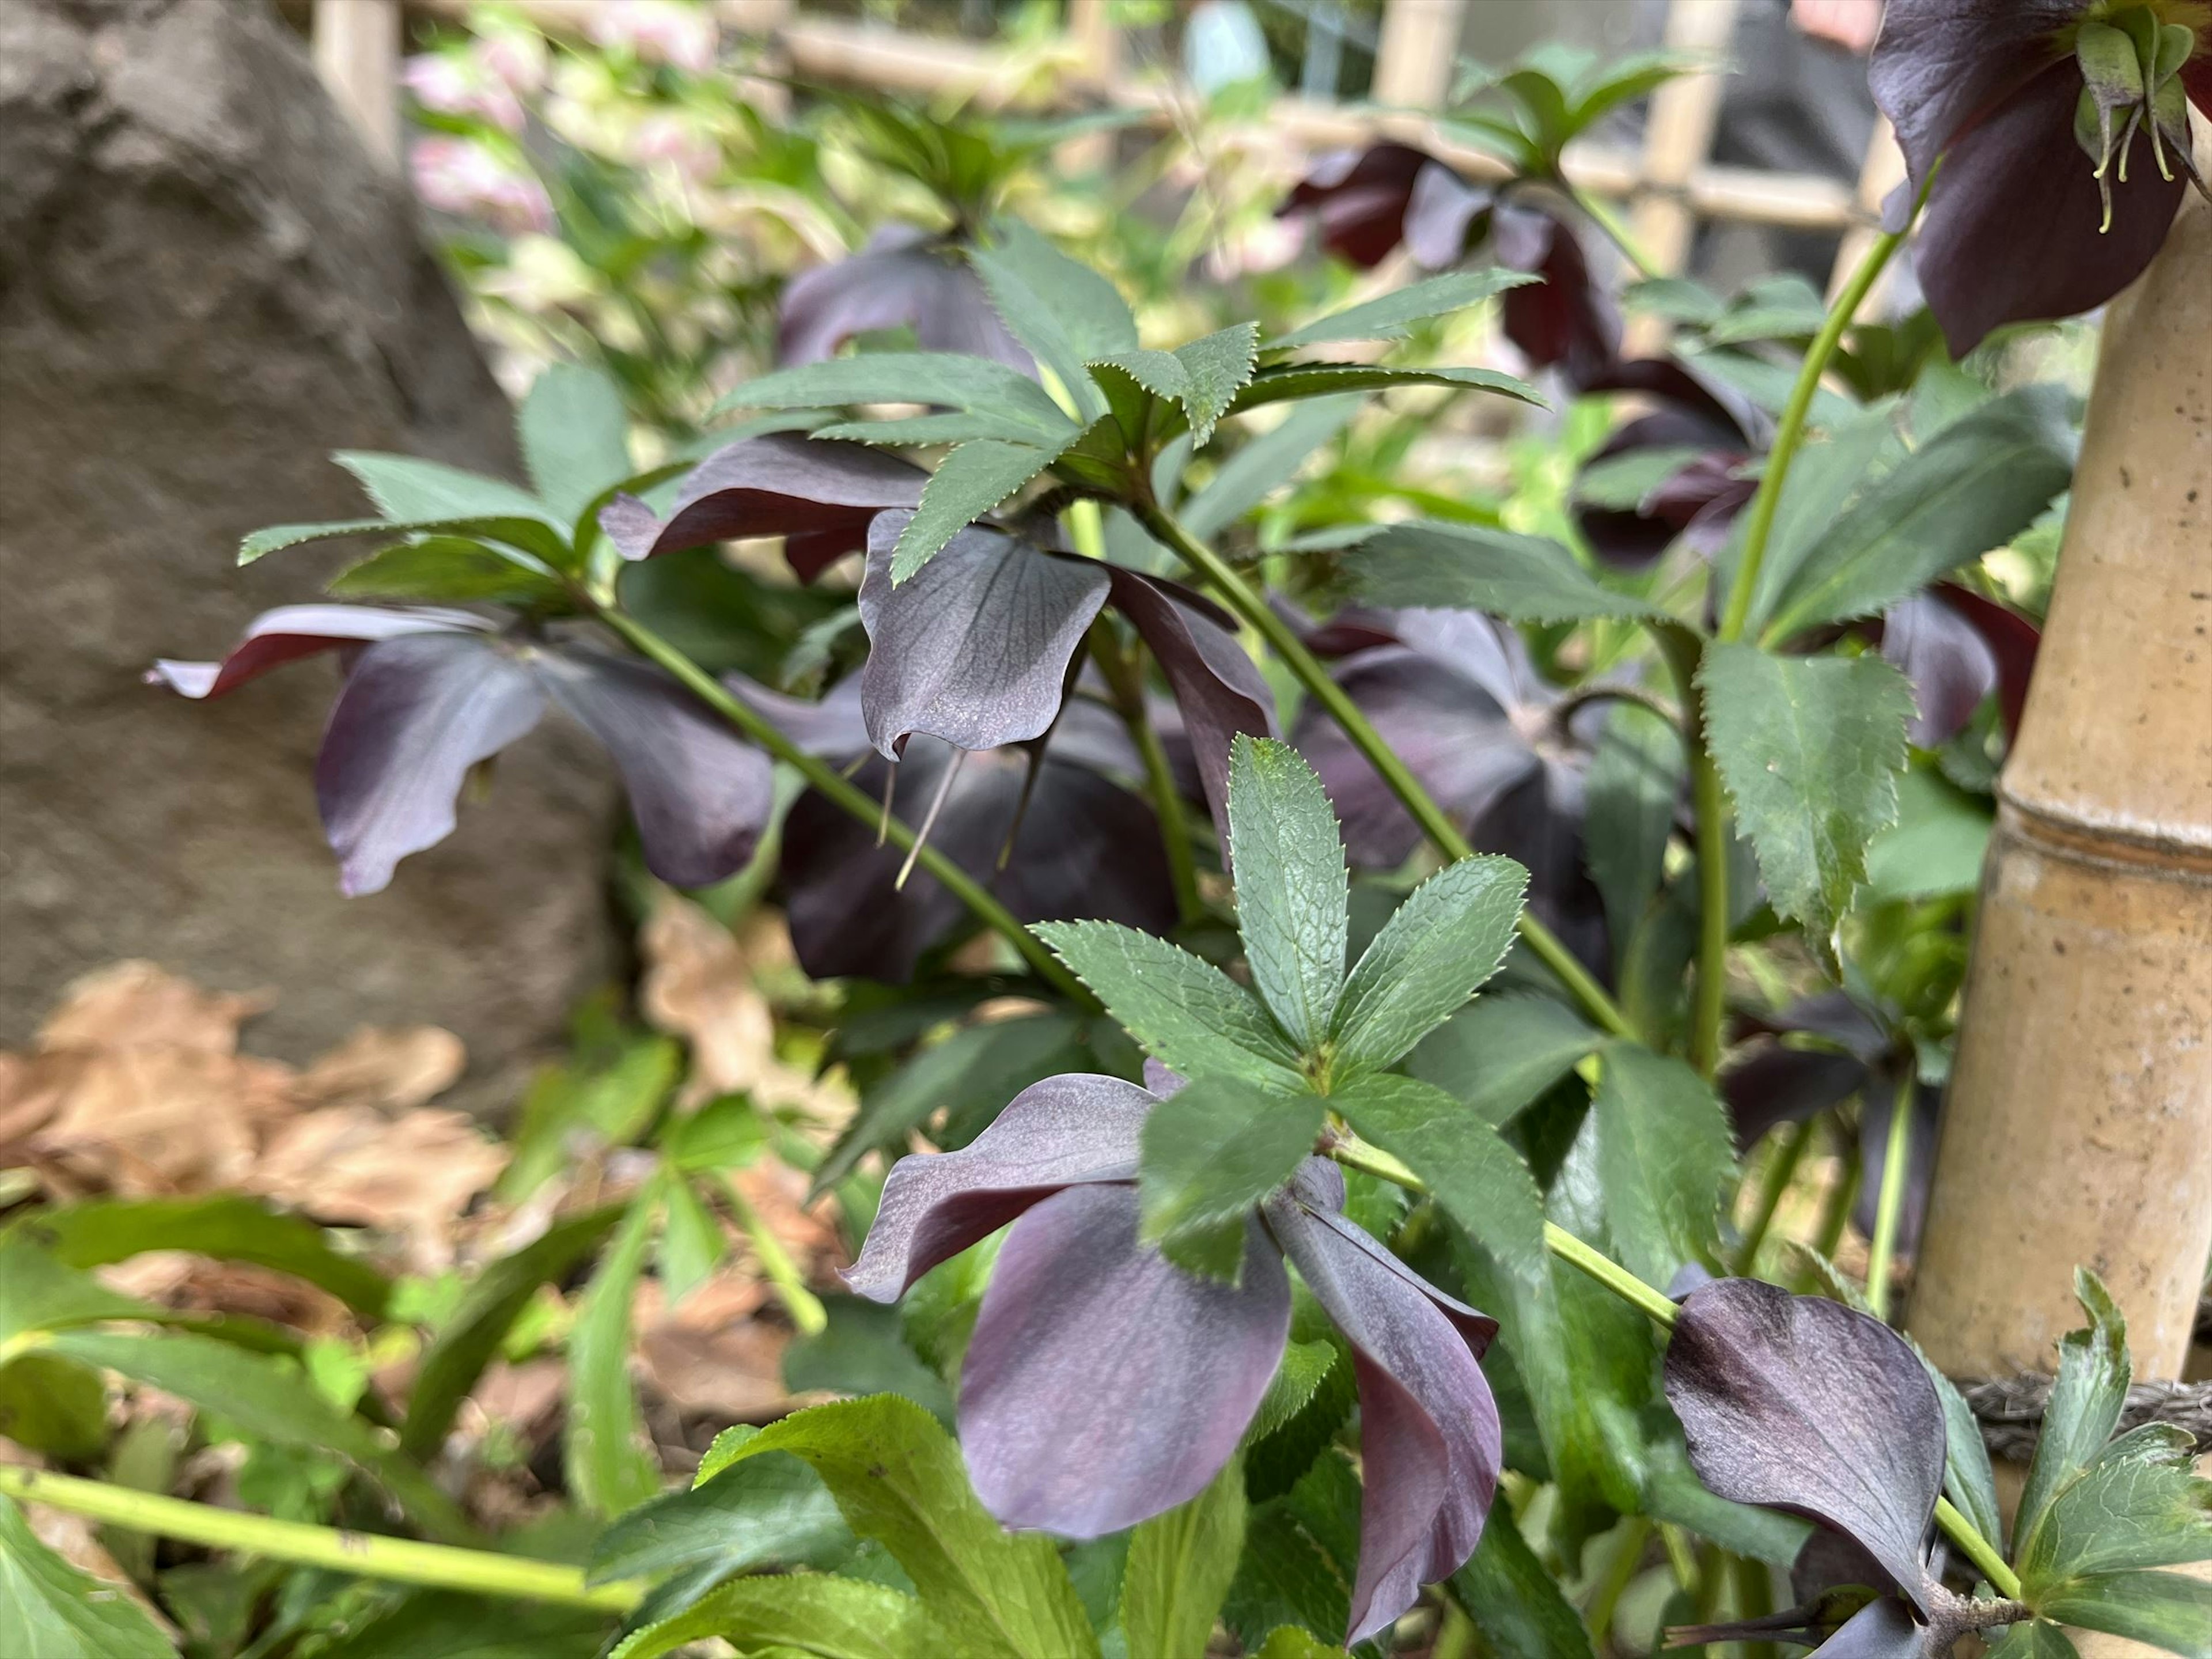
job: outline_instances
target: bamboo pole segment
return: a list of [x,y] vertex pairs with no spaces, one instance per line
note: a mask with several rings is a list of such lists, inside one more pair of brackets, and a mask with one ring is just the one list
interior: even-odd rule
[[[1906,179],[1906,167],[1888,119],[1877,115],[1854,195],[1855,206],[1863,220],[1847,231],[1841,240],[1828,285],[1827,297],[1832,303],[1845,285],[1879,232],[1878,220],[1884,200]],[[1868,315],[1880,316],[1881,293],[1891,273],[1886,270],[1867,298]]]
[[399,0],[317,0],[312,15],[312,53],[319,76],[380,160],[396,168],[400,160],[400,116],[398,91],[402,32]]
[[1449,92],[1465,17],[1467,0],[1385,0],[1370,93],[1376,102],[1423,109],[1441,107]]
[[[1717,63],[1711,69],[1679,77],[1662,85],[1652,95],[1646,128],[1640,192],[1632,222],[1636,240],[1659,270],[1670,274],[1680,271],[1687,257],[1697,217],[1685,197],[1691,179],[1709,156],[1724,86],[1723,72]],[[1668,51],[1717,60],[1726,52],[1733,35],[1739,0],[1674,0],[1669,9],[1664,39]]]
[[2150,270],[2109,309],[2048,626],[2020,736],[2002,777],[1910,1327],[1940,1367],[1957,1376],[1997,1376],[2051,1367],[2057,1337],[2081,1323],[2069,1286],[2077,1263],[2097,1270],[2124,1310],[2139,1376],[2180,1376],[2212,1237],[2212,569],[2204,554],[2212,518],[2212,295],[2201,278],[2212,251],[2212,212],[2191,197]]

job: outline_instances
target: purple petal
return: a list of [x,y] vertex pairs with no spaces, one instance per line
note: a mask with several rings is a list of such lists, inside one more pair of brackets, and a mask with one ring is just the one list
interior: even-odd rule
[[2008,733],[2016,736],[2024,712],[2027,691],[2039,647],[2039,631],[2033,622],[2006,607],[1954,584],[1941,583],[1934,590],[1942,602],[1966,617],[1990,649],[1996,664],[2000,706]]
[[1404,238],[1414,262],[1428,270],[1441,270],[1456,264],[1463,255],[1477,220],[1490,210],[1495,198],[1491,190],[1468,183],[1455,169],[1440,161],[1431,161],[1418,171],[1403,216]]
[[665,672],[647,664],[571,646],[540,652],[534,665],[555,700],[605,745],[623,775],[647,866],[654,875],[677,887],[703,887],[728,878],[749,860],[768,822],[773,805],[773,770],[769,759]]
[[1664,1389],[1685,1430],[1691,1462],[1705,1486],[1722,1498],[1798,1513],[1835,1528],[1857,1542],[1904,1594],[1926,1610],[1925,1545],[1945,1470],[1946,1441],[1942,1407],[1920,1360],[1908,1344],[1882,1322],[1832,1301],[1797,1296],[1759,1281],[1729,1278],[1698,1289],[1686,1299],[1668,1348]]
[[926,732],[967,750],[987,750],[1042,736],[1060,711],[1069,663],[1106,599],[1110,581],[1097,562],[1046,553],[1012,536],[975,526],[961,532],[913,576],[895,586],[890,574],[894,548],[912,514],[901,512],[879,516],[869,533],[866,571],[859,594],[860,614],[872,646],[860,684],[869,738],[881,754],[896,760],[915,732]]
[[633,498],[621,497],[601,512],[600,524],[625,558],[635,560],[728,539],[779,536],[787,538],[786,556],[803,581],[812,581],[836,557],[866,547],[869,522],[881,510],[915,507],[928,475],[921,469],[862,445],[781,432],[738,441],[712,453],[686,477],[664,523]]
[[1911,597],[1892,606],[1884,617],[1881,650],[1883,658],[1899,669],[1911,684],[1918,711],[1908,729],[1911,743],[1928,749],[1939,746],[1963,730],[1998,683],[1998,666],[1994,652],[1965,616],[1931,594]]
[[1114,604],[1131,622],[1157,660],[1174,695],[1206,799],[1224,846],[1229,748],[1237,732],[1272,738],[1277,735],[1273,695],[1232,629],[1224,626],[1177,585],[1116,567],[1109,568]]
[[1730,1066],[1717,1079],[1718,1089],[1730,1112],[1738,1147],[1747,1150],[1780,1122],[1802,1122],[1861,1091],[1870,1075],[1865,1064],[1852,1055],[1831,1052],[1790,1048],[1770,1043]]
[[2073,112],[2081,82],[2071,58],[2046,70],[1951,147],[1929,198],[1915,248],[1915,270],[1954,358],[1963,357],[1994,328],[2014,322],[2062,318],[2093,309],[2115,296],[2144,270],[2165,239],[2187,184],[2178,168],[2172,180],[2161,179],[2142,134],[2134,143],[2127,183],[2112,182],[2112,228],[2100,234],[2102,208],[2090,163],[2073,137]]
[[1649,420],[1672,420],[1677,424],[1654,429],[1646,442],[1753,451],[1764,449],[1771,439],[1774,421],[1739,388],[1698,366],[1670,356],[1614,362],[1585,388],[1589,391],[1637,392],[1660,400],[1665,406]]
[[787,737],[808,754],[845,761],[865,753],[870,747],[861,709],[860,684],[858,677],[848,677],[815,702],[779,693],[733,672],[721,677],[725,688],[775,726]]
[[1352,1344],[1359,1396],[1364,1485],[1359,1563],[1352,1597],[1347,1647],[1386,1628],[1416,1602],[1422,1585],[1448,1577],[1474,1553],[1493,1499],[1502,1462],[1502,1430],[1490,1389],[1477,1361],[1498,1328],[1494,1322],[1437,1291],[1330,1206],[1341,1200],[1341,1176],[1316,1160],[1263,1210],[1267,1225],[1326,1311]]
[[426,608],[398,610],[341,605],[311,604],[276,607],[257,617],[248,624],[240,641],[219,664],[161,659],[147,674],[148,682],[163,684],[184,696],[200,699],[221,696],[277,666],[322,652],[419,633],[489,632],[495,624],[472,613]]
[[[1939,1136],[1942,1090],[1921,1082],[1914,1086],[1911,1123],[1908,1131],[1908,1158],[1896,1243],[1899,1256],[1908,1259],[1915,1255],[1924,1224]],[[1854,1224],[1870,1239],[1874,1231],[1887,1155],[1887,1138],[1898,1091],[1894,1079],[1887,1079],[1863,1097],[1860,1121],[1863,1180],[1854,1214]]]
[[1929,1659],[1948,1647],[1936,1631],[1916,1622],[1904,1601],[1887,1595],[1868,1604],[1815,1651],[1826,1659]]
[[[2086,9],[2082,0],[1890,0],[1867,73],[1875,103],[1893,124],[1917,186],[1945,149],[2057,59],[2071,64],[2063,37]],[[2074,95],[2067,98],[2069,143]]]
[[[1501,301],[1503,331],[1534,365],[1559,368],[1571,386],[1580,387],[1596,379],[1618,358],[1622,327],[1616,307],[1595,279],[1578,239],[1567,225],[1554,220],[1540,261],[1526,263],[1526,253],[1510,258],[1504,250],[1525,234],[1531,246],[1541,238],[1527,234],[1540,214],[1501,204],[1492,216],[1501,262],[1536,271],[1543,281],[1507,290]],[[1526,227],[1517,234],[1507,227]]]
[[1389,255],[1404,236],[1407,216],[1417,179],[1433,161],[1425,151],[1387,141],[1360,150],[1340,150],[1321,156],[1278,210],[1279,216],[1305,210],[1316,219],[1323,246],[1351,263],[1370,269]]
[[860,254],[803,272],[787,284],[780,312],[778,365],[786,367],[826,360],[856,334],[910,325],[921,349],[982,356],[1030,373],[1032,360],[1006,329],[979,279],[953,246],[918,229],[897,226],[878,232]]
[[1291,1312],[1287,1274],[1256,1223],[1250,1224],[1241,1282],[1234,1286],[1187,1273],[1137,1241],[1138,1200],[1133,1186],[1105,1184],[1064,1191],[1028,1211],[1002,1246],[963,1364],[959,1432],[976,1494],[1002,1524],[1086,1540],[1128,1528],[1197,1496],[1231,1457],[1281,1359]]
[[1044,1198],[1073,1185],[1134,1180],[1142,1125],[1157,1098],[1136,1085],[1105,1075],[1077,1073],[1048,1078],[1021,1091],[973,1141],[957,1152],[911,1155],[898,1161],[889,1176],[860,1259],[842,1275],[856,1293],[879,1302],[894,1302],[921,1274],[994,1232]]
[[542,714],[544,694],[528,668],[476,632],[435,631],[386,638],[361,651],[332,708],[315,767],[316,797],[326,834],[340,860],[342,891],[356,896],[382,890],[399,859],[442,841],[455,828],[455,802],[471,769],[530,732]]

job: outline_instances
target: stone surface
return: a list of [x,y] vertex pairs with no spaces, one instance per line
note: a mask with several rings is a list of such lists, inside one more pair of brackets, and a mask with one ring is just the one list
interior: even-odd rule
[[445,1024],[469,1044],[475,1106],[497,1111],[520,1063],[554,1038],[569,1004],[616,960],[603,867],[613,801],[601,757],[555,719],[508,755],[447,843],[408,860],[384,894],[344,901],[314,813],[310,769],[337,671],[325,661],[286,670],[212,705],[193,705],[139,684],[154,656],[216,656],[258,610],[313,596],[337,555],[301,549],[236,571],[238,538],[261,524],[357,517],[364,503],[327,454],[337,448],[398,449],[514,474],[511,420],[394,181],[371,159],[316,82],[302,46],[258,0],[7,0],[0,5],[0,1046],[22,1042],[72,975],[120,957],[147,957],[215,987],[278,993],[248,1045],[302,1060],[364,1023]]

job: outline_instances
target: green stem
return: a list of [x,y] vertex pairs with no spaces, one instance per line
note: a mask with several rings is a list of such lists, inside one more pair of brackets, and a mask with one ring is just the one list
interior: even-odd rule
[[[1755,1558],[1741,1555],[1733,1559],[1739,1617],[1747,1620],[1765,1617],[1775,1612],[1772,1581],[1766,1565]],[[1752,1640],[1737,1644],[1741,1659],[1778,1659],[1778,1648],[1771,1641]]]
[[828,1316],[821,1300],[811,1291],[788,1252],[744,1196],[732,1174],[723,1184],[733,1216],[746,1234],[761,1271],[776,1291],[797,1329],[805,1336],[818,1336],[827,1328]]
[[1848,1151],[1846,1165],[1841,1179],[1831,1191],[1814,1248],[1820,1255],[1832,1261],[1854,1208],[1863,1178],[1863,1166],[1855,1139]]
[[1735,1272],[1740,1275],[1753,1274],[1761,1249],[1770,1232],[1780,1204],[1803,1158],[1819,1125],[1819,1114],[1794,1127],[1765,1173],[1760,1189],[1759,1207],[1741,1243],[1735,1263]]
[[[1231,610],[1257,631],[1375,769],[1429,839],[1454,861],[1474,855],[1472,845],[1291,629],[1230,565],[1149,497],[1139,496],[1131,507],[1148,531],[1208,580]],[[1614,1000],[1555,935],[1524,908],[1516,925],[1522,939],[1595,1021],[1613,1035],[1634,1038],[1638,1032]]]
[[1911,1146],[1910,1136],[1917,1081],[1917,1070],[1908,1057],[1886,1136],[1882,1175],[1877,1198],[1876,1220],[1869,1255],[1866,1291],[1869,1310],[1885,1321],[1889,1317],[1893,1271],[1898,1232],[1909,1171]]
[[629,1612],[641,1601],[646,1586],[631,1580],[587,1586],[582,1570],[552,1562],[289,1522],[19,1466],[0,1465],[0,1494],[73,1513],[124,1529],[353,1576],[620,1613]]
[[1146,777],[1146,792],[1158,824],[1179,917],[1186,924],[1201,918],[1206,912],[1198,886],[1192,843],[1182,799],[1161,739],[1148,714],[1144,700],[1141,657],[1122,652],[1109,620],[1103,614],[1091,625],[1091,655],[1108,684],[1115,709],[1139,753]]
[[1431,1649],[1428,1659],[1474,1659],[1479,1651],[1479,1631],[1468,1612],[1463,1608],[1448,1587],[1437,1635]]
[[[643,654],[666,669],[696,695],[770,754],[798,770],[811,786],[840,808],[872,828],[881,823],[890,841],[902,850],[914,850],[917,838],[912,829],[898,818],[884,814],[880,804],[823,760],[799,748],[774,725],[734,696],[681,651],[626,612],[610,607],[600,611],[601,620]],[[917,862],[965,905],[977,919],[1005,938],[1041,978],[1081,1007],[1096,1012],[1102,1005],[994,895],[933,845],[923,844]]]
[[1645,281],[1659,280],[1662,274],[1626,225],[1622,224],[1613,210],[1598,198],[1579,189],[1561,178],[1560,185],[1569,198],[1593,223],[1596,225]]
[[1668,1297],[1565,1229],[1548,1221],[1544,1224],[1545,1243],[1551,1253],[1643,1311],[1663,1328],[1671,1329],[1679,1319],[1680,1309]]
[[2019,1600],[2023,1591],[2020,1579],[1993,1544],[1980,1534],[1972,1522],[1946,1498],[1939,1497],[1935,1515],[1940,1527],[2001,1595],[2009,1600]]
[[1725,792],[1706,735],[1703,696],[1697,678],[1706,642],[1686,627],[1669,623],[1655,629],[1656,639],[1675,683],[1683,713],[1682,728],[1688,758],[1695,827],[1700,923],[1689,1044],[1689,1060],[1703,1077],[1712,1078],[1719,1063],[1725,1013],[1727,955],[1730,931],[1729,894],[1730,823]]

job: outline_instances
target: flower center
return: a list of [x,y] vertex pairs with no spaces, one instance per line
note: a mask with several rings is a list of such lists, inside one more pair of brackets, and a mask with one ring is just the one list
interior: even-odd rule
[[[2094,166],[2103,210],[2102,230],[2109,230],[2112,218],[2112,182],[2126,183],[2130,152],[2138,131],[2148,131],[2154,159],[2163,179],[2173,178],[2168,150],[2202,191],[2205,187],[2193,164],[2185,94],[2179,72],[2197,46],[2195,20],[2203,7],[2148,0],[2141,3],[2096,7],[2075,31],[2073,52],[2084,80],[2075,113],[2075,137]],[[2193,21],[2168,21],[2168,15],[2190,16]]]

